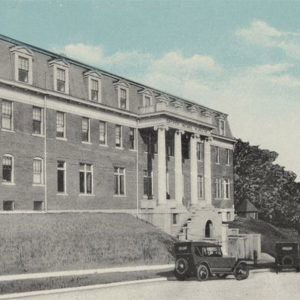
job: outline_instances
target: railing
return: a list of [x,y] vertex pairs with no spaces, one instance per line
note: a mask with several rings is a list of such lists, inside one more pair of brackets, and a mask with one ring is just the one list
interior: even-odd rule
[[185,107],[180,106],[176,106],[172,104],[168,104],[163,102],[160,102],[150,106],[139,107],[139,113],[142,114],[146,114],[158,112],[168,112],[192,119],[193,119],[204,122],[210,124],[212,124],[212,119],[211,115],[202,113],[199,111],[195,109],[191,109],[189,110]]

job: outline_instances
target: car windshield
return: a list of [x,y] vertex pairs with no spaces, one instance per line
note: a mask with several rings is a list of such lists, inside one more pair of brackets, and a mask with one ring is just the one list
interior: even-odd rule
[[205,247],[207,248],[203,248],[203,252],[205,256],[222,257],[222,255],[221,248],[219,247]]

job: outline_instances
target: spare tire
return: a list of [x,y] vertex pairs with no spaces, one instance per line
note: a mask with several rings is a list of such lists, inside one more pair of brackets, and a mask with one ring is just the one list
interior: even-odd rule
[[287,266],[293,266],[294,264],[294,258],[289,255],[287,255],[283,257],[281,261],[282,265]]
[[179,280],[184,280],[187,276],[189,266],[187,260],[184,258],[179,258],[175,263],[175,268],[174,273],[175,277]]

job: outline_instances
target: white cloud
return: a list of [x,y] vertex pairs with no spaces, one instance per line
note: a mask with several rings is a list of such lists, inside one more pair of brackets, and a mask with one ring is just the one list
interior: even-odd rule
[[[300,157],[294,149],[300,149],[300,120],[298,116],[300,109],[300,79],[289,72],[298,65],[284,62],[273,64],[264,64],[235,70],[230,72],[219,65],[213,57],[199,54],[187,56],[178,51],[173,51],[164,54],[159,57],[155,57],[151,54],[134,51],[128,52],[119,52],[109,55],[105,55],[102,46],[93,46],[80,43],[65,46],[62,50],[69,56],[93,64],[110,71],[182,97],[193,100],[209,107],[229,113],[232,130],[236,137],[240,137],[244,140],[249,140],[251,144],[258,144],[266,148],[279,152],[279,163],[296,172],[300,175]],[[247,29],[242,29],[236,34],[252,42],[259,43],[266,47],[279,47],[278,39],[283,39],[294,34],[282,32],[269,26],[265,23],[256,21]],[[282,50],[287,45],[280,45]]]
[[275,28],[260,20],[257,20],[252,22],[248,28],[241,28],[235,31],[236,36],[250,43],[258,45],[264,47],[272,48],[276,48],[280,49],[286,53],[286,55],[297,58],[300,58],[300,33],[296,32],[289,32],[281,31]]

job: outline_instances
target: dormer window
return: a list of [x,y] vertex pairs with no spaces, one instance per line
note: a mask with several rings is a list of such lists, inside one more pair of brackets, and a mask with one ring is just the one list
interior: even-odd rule
[[88,71],[84,73],[84,76],[86,80],[86,84],[88,91],[88,99],[91,101],[97,102],[101,102],[101,74],[95,71]]
[[126,83],[122,82],[118,82],[114,84],[117,90],[118,96],[118,107],[121,109],[128,110],[129,108],[129,85]]
[[11,48],[11,51],[14,57],[14,74],[15,80],[23,83],[32,84],[32,65],[33,55],[32,51],[27,48],[27,47],[20,46],[16,46]]
[[94,101],[98,101],[99,95],[99,85],[97,80],[92,79],[91,82],[91,100]]
[[221,135],[225,135],[225,121],[223,119],[219,119],[219,125],[218,123],[219,127],[218,125],[219,129],[219,134]]
[[152,100],[150,96],[146,95],[144,95],[144,107],[147,107],[152,105]]
[[128,102],[127,95],[127,90],[123,88],[120,88],[120,108],[122,109],[126,109],[127,107],[127,100]]
[[29,77],[29,59],[21,56],[19,56],[18,63],[19,63],[18,70],[18,80],[22,82],[28,83]]
[[55,59],[57,60],[52,60],[50,63],[50,67],[52,67],[53,71],[53,86],[55,91],[68,94],[69,92],[69,64],[63,60]]
[[57,91],[61,92],[65,92],[66,88],[66,78],[65,73],[66,73],[64,69],[58,68],[57,69],[57,79],[56,77],[57,85]]

